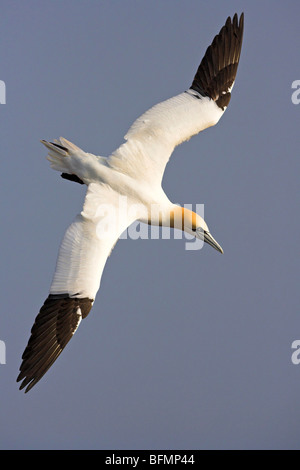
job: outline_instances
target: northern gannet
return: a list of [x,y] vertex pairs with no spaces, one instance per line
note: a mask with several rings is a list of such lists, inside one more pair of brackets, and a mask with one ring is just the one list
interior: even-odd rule
[[[28,392],[42,377],[52,365],[76,331],[81,321],[90,312],[98,290],[105,263],[120,235],[136,220],[150,224],[178,228],[206,242],[222,253],[222,249],[212,236],[205,221],[196,213],[172,203],[163,190],[161,184],[166,165],[175,147],[201,131],[217,123],[228,106],[237,71],[242,46],[244,15],[234,14],[233,19],[229,17],[206,51],[190,88],[177,96],[157,104],[142,115],[134,122],[125,136],[126,141],[108,157],[101,157],[87,153],[62,137],[53,142],[41,141],[48,149],[48,159],[53,169],[62,172],[62,177],[88,186],[82,211],[68,228],[61,243],[54,275],[49,295],[35,320],[27,346],[24,352],[17,381],[22,381],[20,388]],[[126,211],[123,204],[126,197]]]

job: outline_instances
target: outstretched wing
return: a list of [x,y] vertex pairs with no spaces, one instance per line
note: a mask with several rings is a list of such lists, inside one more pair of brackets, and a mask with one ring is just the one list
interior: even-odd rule
[[236,13],[232,20],[229,16],[227,21],[206,51],[189,90],[174,97],[158,104],[147,111],[134,122],[125,136],[126,142],[119,147],[108,159],[109,165],[134,177],[153,183],[160,184],[164,173],[165,167],[175,147],[201,131],[217,123],[226,109],[230,100],[231,92],[235,79],[240,56],[243,36],[244,15],[242,13],[239,20]]
[[99,288],[102,274],[106,261],[114,245],[123,231],[134,221],[122,213],[122,220],[117,220],[119,195],[107,187],[93,183],[89,185],[83,209],[81,213],[69,227],[66,232],[60,247],[57,263],[49,295],[36,318],[31,331],[31,335],[22,357],[22,363],[17,381],[22,381],[20,389],[26,388],[25,392],[29,391],[42,377],[55,361],[75,333],[82,319],[86,317],[91,309],[97,292]]

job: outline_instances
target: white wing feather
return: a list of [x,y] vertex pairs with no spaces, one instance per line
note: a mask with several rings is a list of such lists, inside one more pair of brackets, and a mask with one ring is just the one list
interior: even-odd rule
[[119,195],[108,186],[91,183],[88,187],[83,210],[69,227],[66,232],[60,247],[55,272],[49,294],[69,294],[70,297],[94,299],[99,288],[102,274],[106,261],[119,237],[122,233],[135,219],[122,212],[122,218],[115,217],[118,213]]
[[175,147],[201,131],[216,124],[224,112],[211,98],[202,96],[194,90],[189,90],[172,98],[162,102],[149,109],[134,122],[125,136],[126,142],[119,147],[108,159],[108,164],[113,168],[141,180],[150,181],[151,185],[161,183],[165,167]]

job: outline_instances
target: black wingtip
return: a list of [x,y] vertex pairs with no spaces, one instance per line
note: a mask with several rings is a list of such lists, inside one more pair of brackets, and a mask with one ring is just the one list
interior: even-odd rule
[[208,96],[215,101],[218,106],[223,110],[228,106],[231,96],[230,90],[235,80],[236,75],[239,62],[242,44],[244,27],[244,13],[241,14],[239,20],[236,12],[231,20],[229,16],[221,29],[218,35],[215,36],[211,44],[207,49],[194,78],[191,88],[204,96]]
[[56,295],[49,295],[36,318],[33,326],[31,330],[31,335],[22,357],[22,361],[19,374],[17,378],[17,382],[23,381],[18,389],[23,390],[25,387],[25,394],[39,381],[53,364],[59,356],[74,334],[78,327],[81,319],[85,319],[93,305],[93,300],[86,298],[78,298],[70,297],[69,294],[58,294]]
[[62,173],[61,176],[64,179],[81,184],[85,184],[78,176],[74,174]]

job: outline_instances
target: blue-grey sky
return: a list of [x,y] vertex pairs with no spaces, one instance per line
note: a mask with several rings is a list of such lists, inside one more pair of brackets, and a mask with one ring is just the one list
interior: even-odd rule
[[[1,1],[1,76],[6,85],[6,104],[0,105],[1,187],[2,215],[1,296],[0,339],[6,344],[6,364],[0,365],[0,448],[5,449],[202,449],[299,448],[300,421],[299,400],[300,366],[291,362],[292,342],[300,338],[299,299],[299,198],[296,183],[299,173],[299,105],[292,103],[292,81],[300,80],[299,57],[299,3],[295,1],[246,1],[154,0],[54,1]],[[133,120],[151,106],[188,89],[205,50],[230,14],[245,12],[245,33],[241,59],[230,105],[220,122],[176,149],[166,169],[163,186],[170,199],[179,204],[204,204],[206,222],[224,250],[224,256],[207,246],[198,251],[186,251],[184,240],[120,240],[108,261],[94,307],[56,363],[28,394],[19,391],[16,379],[21,359],[35,317],[48,294],[60,241],[67,226],[81,209],[85,188],[64,180],[51,169],[39,140],[63,136],[88,152],[107,155],[119,145]]]

